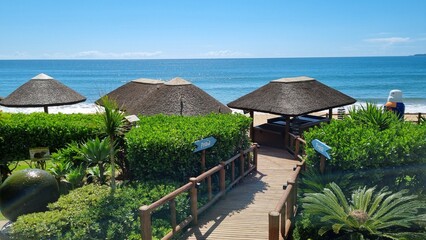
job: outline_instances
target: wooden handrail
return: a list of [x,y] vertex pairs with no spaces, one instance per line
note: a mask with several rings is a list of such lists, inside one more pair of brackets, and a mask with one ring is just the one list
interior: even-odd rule
[[[212,168],[196,177],[192,177],[189,182],[155,202],[149,205],[144,205],[139,208],[140,222],[141,236],[143,240],[152,240],[152,223],[151,216],[153,211],[162,206],[168,203],[170,207],[171,224],[172,230],[165,236],[161,239],[169,239],[184,228],[191,223],[195,225],[198,223],[198,215],[210,207],[217,201],[233,186],[244,177],[252,171],[257,169],[257,144],[253,144],[250,148],[240,151],[240,153]],[[176,208],[175,198],[188,191],[190,191],[190,201],[191,215],[187,216],[182,222],[177,223]],[[198,209],[198,184],[207,178],[208,202]],[[219,171],[219,187],[220,191],[213,197],[212,195],[211,176]],[[231,181],[227,189],[226,185],[226,174],[225,170],[226,166],[231,164]],[[235,179],[235,161],[239,159],[240,176]],[[253,162],[250,164],[250,157],[243,156],[252,152],[253,152]],[[244,169],[246,164],[249,166],[245,172]]]
[[290,134],[290,138],[295,140],[295,149],[294,154],[295,158],[300,160],[301,162],[296,165],[293,170],[292,174],[286,182],[283,187],[284,191],[276,205],[274,210],[268,213],[269,221],[269,240],[288,239],[291,228],[294,223],[294,218],[297,212],[297,183],[299,176],[300,172],[305,169],[305,162],[303,157],[304,153],[300,149],[300,144],[307,144],[304,140],[298,136]]

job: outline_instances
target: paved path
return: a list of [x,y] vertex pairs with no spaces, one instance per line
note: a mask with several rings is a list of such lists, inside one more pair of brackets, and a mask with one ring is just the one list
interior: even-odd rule
[[298,161],[293,160],[293,157],[286,151],[262,146],[259,150],[258,161],[258,171],[245,178],[242,183],[236,185],[232,190],[228,192],[224,199],[220,200],[205,213],[199,217],[199,225],[185,233],[182,239],[214,239],[222,240],[231,239],[233,240],[242,239],[246,240],[251,239],[259,240],[268,239],[268,213],[273,210],[283,192],[283,184],[286,182]]

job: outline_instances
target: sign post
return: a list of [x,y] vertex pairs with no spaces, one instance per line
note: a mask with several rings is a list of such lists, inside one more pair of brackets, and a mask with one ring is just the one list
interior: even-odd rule
[[206,149],[213,147],[217,140],[213,137],[207,137],[209,138],[202,139],[194,142],[195,146],[196,144],[196,148],[193,152],[195,153],[196,152],[202,151],[201,160],[201,165],[202,173],[206,172],[205,171],[205,159]]
[[331,147],[322,142],[317,139],[314,139],[311,143],[316,151],[321,154],[320,165],[320,172],[323,173],[324,173],[325,169],[325,164],[326,158],[329,159],[331,159],[331,157],[328,152],[330,149],[331,151]]

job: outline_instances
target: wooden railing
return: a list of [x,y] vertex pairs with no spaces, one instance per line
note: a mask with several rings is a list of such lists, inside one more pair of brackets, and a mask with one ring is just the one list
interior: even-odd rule
[[[421,119],[426,117],[426,113],[423,113],[419,112],[417,113],[405,113],[404,115],[404,119],[405,121],[420,124],[421,122],[423,120]],[[344,116],[347,116],[348,114],[349,113],[339,114],[333,113],[332,115],[334,119],[340,119]],[[323,113],[325,114],[320,115],[328,118],[329,114],[327,113]]]
[[294,157],[300,161],[294,168],[291,176],[283,186],[284,191],[279,200],[274,210],[269,213],[269,240],[287,239],[291,230],[291,228],[294,224],[294,218],[297,212],[297,183],[299,176],[300,171],[305,169],[305,162],[303,158],[304,153],[303,147],[300,145],[305,145],[306,143],[303,139],[290,133],[290,140],[294,148]]
[[[231,188],[249,173],[257,169],[257,154],[258,148],[257,144],[253,144],[250,148],[242,151],[238,154],[228,160],[223,162],[198,176],[190,178],[189,182],[150,205],[144,205],[139,208],[141,235],[143,240],[152,240],[152,222],[151,215],[156,209],[166,204],[169,204],[170,212],[170,218],[172,230],[165,236],[161,239],[170,239],[178,232],[190,224],[197,225],[198,223],[198,215],[205,211]],[[177,223],[176,204],[175,199],[180,195],[188,191],[189,190],[191,214],[179,223]],[[198,185],[202,182],[207,182],[208,202],[198,209],[199,202],[198,197]],[[220,191],[213,197],[212,184],[212,175],[219,172],[219,187]],[[226,169],[230,169],[230,182],[228,186],[226,186]],[[239,160],[239,176],[236,178],[236,161]],[[250,156],[251,152],[254,156]]]

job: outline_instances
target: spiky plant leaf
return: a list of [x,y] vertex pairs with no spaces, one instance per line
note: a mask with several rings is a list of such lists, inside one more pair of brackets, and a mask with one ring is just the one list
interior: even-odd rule
[[383,238],[385,233],[390,235],[384,237],[393,239],[392,230],[397,229],[402,237],[403,233],[399,228],[409,228],[418,223],[426,221],[425,216],[418,214],[419,209],[426,209],[426,203],[418,200],[416,195],[411,195],[407,196],[407,191],[403,190],[395,193],[388,192],[386,188],[380,190],[375,194],[375,188],[368,188],[364,187],[354,191],[349,204],[344,196],[342,191],[337,184],[331,183],[329,188],[325,188],[322,193],[308,193],[302,200],[305,211],[309,214],[314,214],[320,217],[320,221],[324,224],[317,233],[322,236],[331,230],[338,235],[345,231],[348,235],[348,239],[361,236],[369,237],[370,235]]

